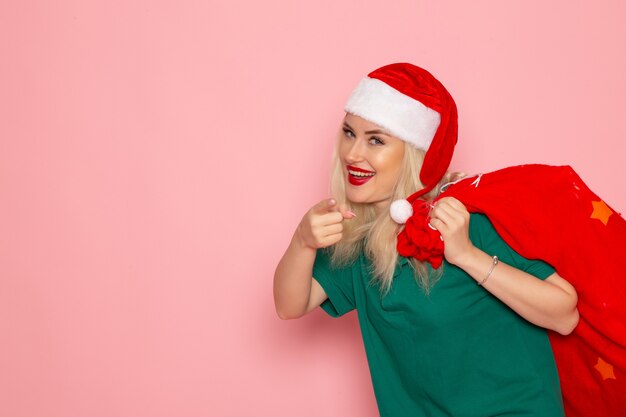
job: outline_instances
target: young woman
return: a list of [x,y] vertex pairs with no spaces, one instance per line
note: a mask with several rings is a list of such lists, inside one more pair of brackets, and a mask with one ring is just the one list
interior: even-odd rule
[[332,190],[334,197],[320,201],[305,214],[274,274],[274,296],[277,313],[281,319],[298,318],[319,306],[333,318],[357,310],[380,416],[563,416],[563,408],[557,370],[545,328],[568,335],[578,323],[576,290],[546,263],[521,257],[499,237],[486,216],[468,213],[462,202],[447,196],[432,204],[428,225],[439,232],[444,246],[444,262],[437,266],[398,254],[398,235],[407,216],[400,216],[392,203],[411,194],[431,202],[441,185],[454,177],[446,173],[457,137],[456,107],[449,93],[430,73],[409,63],[383,66],[364,77],[349,98],[333,159]]

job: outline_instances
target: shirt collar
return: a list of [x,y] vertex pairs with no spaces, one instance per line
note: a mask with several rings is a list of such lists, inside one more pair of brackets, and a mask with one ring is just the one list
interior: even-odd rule
[[409,263],[409,259],[400,255],[398,255],[398,260],[396,268],[394,273],[394,277],[398,275],[402,272],[402,270],[407,263]]

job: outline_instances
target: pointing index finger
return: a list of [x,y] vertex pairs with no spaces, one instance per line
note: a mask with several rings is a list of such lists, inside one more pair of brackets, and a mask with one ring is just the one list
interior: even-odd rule
[[329,198],[321,201],[317,204],[314,207],[314,212],[321,214],[331,211],[336,211],[332,208],[336,205],[336,200],[333,198]]

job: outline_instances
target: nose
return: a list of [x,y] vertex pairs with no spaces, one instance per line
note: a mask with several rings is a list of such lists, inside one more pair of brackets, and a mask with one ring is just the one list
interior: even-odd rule
[[345,155],[346,162],[350,164],[358,162],[363,160],[365,153],[364,144],[364,140],[358,139],[354,139],[349,145],[349,147]]

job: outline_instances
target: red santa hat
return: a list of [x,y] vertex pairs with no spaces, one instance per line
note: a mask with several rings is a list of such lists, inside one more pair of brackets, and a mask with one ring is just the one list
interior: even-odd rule
[[397,137],[426,152],[420,174],[420,180],[425,187],[405,199],[393,202],[391,206],[391,217],[398,223],[403,224],[412,214],[412,204],[420,197],[432,190],[443,177],[450,164],[458,134],[457,115],[456,105],[452,97],[442,84],[428,71],[409,63],[394,63],[376,69],[363,78],[352,92],[344,108],[345,111],[363,118],[384,128]]

